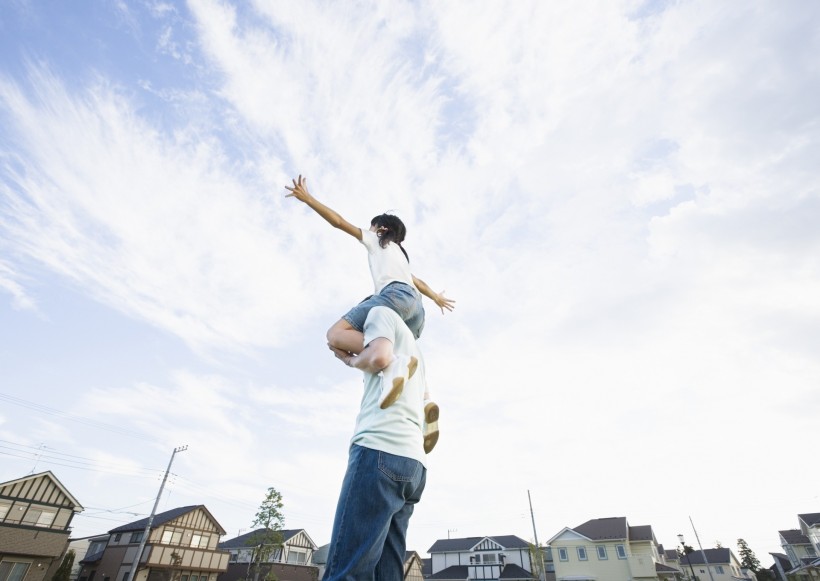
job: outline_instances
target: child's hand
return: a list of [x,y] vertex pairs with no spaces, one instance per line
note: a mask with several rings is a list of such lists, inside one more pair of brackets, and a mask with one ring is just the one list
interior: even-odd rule
[[305,204],[311,197],[306,184],[306,179],[299,175],[298,178],[293,180],[293,187],[285,186],[285,189],[290,191],[291,193],[286,195],[286,197],[293,197]]
[[444,291],[440,292],[442,293],[437,293],[433,299],[435,303],[441,310],[442,314],[444,314],[444,310],[453,311],[455,301],[444,296]]

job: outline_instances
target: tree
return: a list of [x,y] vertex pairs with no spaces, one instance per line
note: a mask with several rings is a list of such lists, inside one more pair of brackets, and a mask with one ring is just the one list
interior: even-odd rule
[[681,556],[687,555],[694,552],[695,551],[693,547],[689,545],[683,545],[683,550],[680,549],[682,548],[677,548],[678,555]]
[[69,581],[75,557],[75,552],[74,549],[67,551],[61,564],[52,577],[52,581]]
[[741,568],[747,568],[756,574],[760,569],[760,562],[755,555],[744,539],[740,538],[737,540],[738,548],[738,552],[741,558]]
[[721,541],[717,540],[716,541],[716,547],[714,547],[718,549],[723,548]]
[[[282,512],[283,505],[282,496],[275,488],[269,487],[265,497],[260,505],[252,523],[252,527],[262,527],[249,537],[247,545],[253,547],[251,563],[251,580],[259,581],[263,563],[268,563],[271,557],[275,555],[276,551],[282,547],[284,539],[281,531],[284,526],[284,516]],[[276,577],[268,566],[268,573],[263,577],[264,581],[276,581]]]
[[545,579],[545,565],[544,552],[546,549],[542,545],[537,546],[532,543],[528,543],[531,567],[531,571],[535,578],[540,580]]

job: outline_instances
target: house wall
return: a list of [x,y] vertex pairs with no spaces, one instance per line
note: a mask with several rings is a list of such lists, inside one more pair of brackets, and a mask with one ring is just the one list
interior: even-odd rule
[[49,559],[53,559],[61,556],[67,547],[69,534],[65,531],[47,530],[17,526],[12,527],[0,526],[0,556],[7,555],[22,555]]

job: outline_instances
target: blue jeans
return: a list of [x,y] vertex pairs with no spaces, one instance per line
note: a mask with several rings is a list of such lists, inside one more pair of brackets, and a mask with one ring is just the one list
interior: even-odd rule
[[326,568],[322,581],[402,581],[404,576],[404,559],[406,547],[406,530],[415,505],[420,499],[426,483],[426,470],[422,464],[415,460],[355,445],[350,447],[348,467],[343,482],[335,516]]
[[386,306],[396,312],[402,319],[414,335],[415,340],[419,338],[424,327],[425,314],[420,293],[408,284],[400,282],[392,282],[384,287],[378,294],[369,296],[345,314],[342,318],[348,322],[356,330],[362,332],[369,312],[374,306]]

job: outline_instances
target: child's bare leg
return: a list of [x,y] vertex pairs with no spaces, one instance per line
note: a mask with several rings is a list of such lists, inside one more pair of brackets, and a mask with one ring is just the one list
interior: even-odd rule
[[331,348],[338,349],[357,355],[364,349],[364,334],[352,327],[349,322],[344,319],[341,319],[328,330],[327,335],[328,344]]

